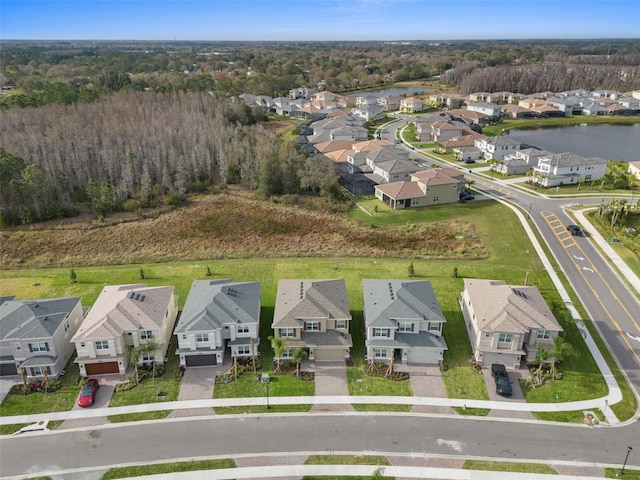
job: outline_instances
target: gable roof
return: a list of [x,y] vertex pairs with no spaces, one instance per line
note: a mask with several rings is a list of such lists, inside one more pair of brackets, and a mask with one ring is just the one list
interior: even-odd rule
[[532,286],[511,286],[502,281],[478,279],[464,279],[465,289],[468,293],[475,314],[474,321],[477,325],[479,331],[492,332],[519,333],[526,333],[533,329],[543,329],[558,332],[563,330],[546,303],[539,290]]
[[10,299],[0,303],[0,340],[17,339],[34,339],[51,337],[56,331],[65,319],[81,301],[81,297],[72,297],[51,299],[16,301],[9,297]]
[[71,340],[73,342],[89,339],[106,339],[121,336],[125,331],[142,330],[155,330],[162,326],[167,309],[174,300],[173,286],[153,287],[148,287],[144,284],[133,284],[131,285],[117,285],[105,286],[77,332]]
[[398,181],[384,184],[376,185],[374,189],[381,191],[389,197],[395,200],[400,200],[412,198],[423,197],[424,193],[416,182]]
[[260,282],[234,282],[230,279],[221,279],[219,280],[194,280],[180,318],[174,333],[185,333],[191,331],[210,331],[223,328],[224,324],[239,324],[258,323],[260,316]]
[[341,279],[315,280],[309,279],[283,279],[278,282],[278,288],[274,312],[274,317],[272,327],[276,328],[296,326],[301,327],[304,319],[351,319],[346,293],[345,281]]

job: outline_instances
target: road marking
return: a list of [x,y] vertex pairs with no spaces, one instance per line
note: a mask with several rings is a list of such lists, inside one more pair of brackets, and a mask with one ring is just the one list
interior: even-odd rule
[[636,341],[640,342],[640,336],[633,336],[628,332],[627,331],[627,336],[632,339]]
[[587,271],[594,273],[596,272],[592,269],[588,267],[583,267],[582,270]]
[[584,259],[584,257],[579,257],[575,255],[573,255],[574,258],[580,261],[583,261]]
[[[583,278],[586,284],[603,309],[609,319],[619,333],[622,339],[640,365],[640,357],[624,335],[619,323],[613,317],[609,311],[603,303],[601,298],[596,289],[593,288],[590,281],[593,277],[587,278],[583,271],[586,267],[582,267],[574,260],[572,260],[578,272]],[[541,215],[545,220],[568,255],[569,254],[568,247],[575,246],[586,257],[582,248],[574,241],[569,245],[565,245],[559,235],[555,230],[552,223],[560,222],[558,218],[553,212],[542,211]],[[635,327],[640,333],[640,326],[611,288],[609,284],[605,281],[600,273],[588,268],[588,270],[595,274],[608,289],[610,294],[618,303],[620,307],[627,315]]]

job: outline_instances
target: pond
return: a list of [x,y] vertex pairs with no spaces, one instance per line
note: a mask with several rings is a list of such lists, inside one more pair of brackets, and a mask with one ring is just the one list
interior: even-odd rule
[[351,97],[356,97],[369,95],[377,98],[386,96],[387,95],[394,95],[398,96],[405,95],[412,95],[417,93],[421,93],[433,90],[429,88],[415,87],[392,87],[379,90],[371,90],[363,91],[352,93],[347,94],[346,96]]
[[510,130],[509,138],[555,153],[571,152],[586,157],[597,157],[621,161],[633,161],[640,160],[640,124],[636,123],[632,125],[613,125],[609,124],[597,125],[583,125],[537,129]]

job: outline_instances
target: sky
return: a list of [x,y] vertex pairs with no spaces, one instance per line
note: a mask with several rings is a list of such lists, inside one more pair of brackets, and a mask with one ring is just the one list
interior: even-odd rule
[[487,39],[640,38],[640,0],[315,0],[40,0],[0,0],[0,40],[97,40],[230,41],[423,40]]

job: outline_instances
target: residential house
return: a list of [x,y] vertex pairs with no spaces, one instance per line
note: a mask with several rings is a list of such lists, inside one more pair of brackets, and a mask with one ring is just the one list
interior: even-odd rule
[[[80,375],[84,376],[116,373],[125,374],[129,365],[129,349],[142,349],[138,359],[139,364],[164,363],[166,354],[177,315],[177,297],[172,286],[148,287],[144,284],[105,286],[80,327],[71,340],[75,345],[77,356],[75,363],[79,363]],[[150,345],[149,350],[144,349]]]
[[551,187],[570,184],[576,184],[579,182],[599,180],[603,177],[606,171],[607,160],[596,157],[585,157],[569,152],[545,155],[538,157],[538,163],[534,168],[533,181],[544,187]]
[[[372,174],[372,177],[378,184],[409,179],[411,174],[421,169],[417,163],[410,159],[407,150],[401,147],[395,146],[385,147],[367,152],[364,152],[366,165]],[[354,157],[358,158],[360,154],[355,154]],[[353,157],[350,156],[348,161]]]
[[636,179],[640,180],[640,161],[630,161],[632,162],[628,162],[628,173],[631,175],[635,176]]
[[425,102],[417,98],[413,97],[409,97],[401,100],[400,105],[399,111],[403,113],[414,113],[426,110],[428,106]]
[[485,125],[491,122],[493,117],[490,117],[486,114],[471,110],[463,109],[454,109],[447,112],[451,119],[463,122],[471,126],[476,125]]
[[476,103],[469,103],[467,106],[467,110],[474,112],[480,113],[489,117],[490,117],[491,121],[497,121],[501,115],[501,111],[500,106],[494,103],[486,102],[478,102]]
[[505,156],[503,161],[496,163],[491,166],[491,169],[499,173],[506,175],[514,175],[523,174],[532,169],[538,162],[539,157],[552,154],[546,151],[535,148],[529,148],[516,151],[516,152]]
[[456,168],[441,168],[418,171],[411,175],[410,181],[398,181],[385,184],[375,185],[375,196],[395,210],[407,208],[457,202],[465,186],[464,173]]
[[507,285],[504,281],[466,278],[464,282],[464,290],[459,300],[465,324],[472,348],[474,361],[478,364],[489,366],[494,363],[502,364],[509,368],[518,369],[522,362],[530,362],[536,359],[538,350],[543,347],[550,350],[554,346],[553,339],[563,330],[546,303],[537,287]]
[[443,353],[447,348],[443,335],[443,326],[446,320],[429,281],[410,280],[364,279],[363,284],[364,305],[363,312],[366,331],[364,335],[368,362],[389,362],[393,359],[405,364],[426,364],[437,365],[443,362]]
[[83,310],[80,297],[16,301],[13,296],[0,298],[0,376],[19,375],[22,370],[26,377],[40,379],[46,376],[54,378],[61,375],[74,352],[74,346],[71,339],[81,325],[83,318]]
[[526,108],[522,107],[518,105],[511,104],[501,105],[501,114],[504,116],[508,116],[517,119],[535,118],[537,115],[536,113]]
[[400,103],[403,97],[396,95],[387,95],[377,98],[377,104],[381,106],[384,111],[398,110],[400,106]]
[[584,97],[573,96],[569,96],[563,97],[553,96],[547,100],[549,104],[565,114],[566,115],[580,115],[582,112],[582,104]]
[[312,98],[312,96],[316,93],[316,89],[311,88],[303,86],[289,90],[289,99],[303,99],[307,100]]
[[475,92],[470,94],[469,95],[468,97],[470,102],[483,102],[487,101],[487,99],[491,94],[487,92]]
[[235,282],[230,279],[214,280],[194,280],[179,320],[174,332],[178,341],[176,353],[180,358],[180,364],[187,367],[223,364],[228,350],[232,358],[247,358],[258,355],[261,295],[259,282]]
[[372,105],[377,105],[377,97],[374,96],[370,94],[364,94],[366,95],[358,96],[356,97],[355,104],[356,107],[360,107]]
[[377,120],[382,118],[383,110],[382,106],[375,104],[369,104],[371,105],[358,106],[353,108],[352,112],[354,115],[364,119],[366,121],[370,121]]
[[535,112],[538,116],[543,117],[560,117],[566,115],[561,111],[552,105],[546,100],[541,99],[537,98],[527,98],[519,101],[518,104],[519,106]]
[[475,146],[482,151],[485,160],[495,159],[498,160],[503,160],[506,155],[513,153],[521,147],[521,143],[506,136],[495,136],[491,137],[487,137],[482,139],[477,139],[474,143]]
[[278,285],[272,326],[275,337],[281,337],[285,342],[285,350],[281,358],[291,358],[298,347],[308,349],[309,361],[342,361],[351,354],[352,340],[349,330],[351,318],[344,279],[280,279]]

